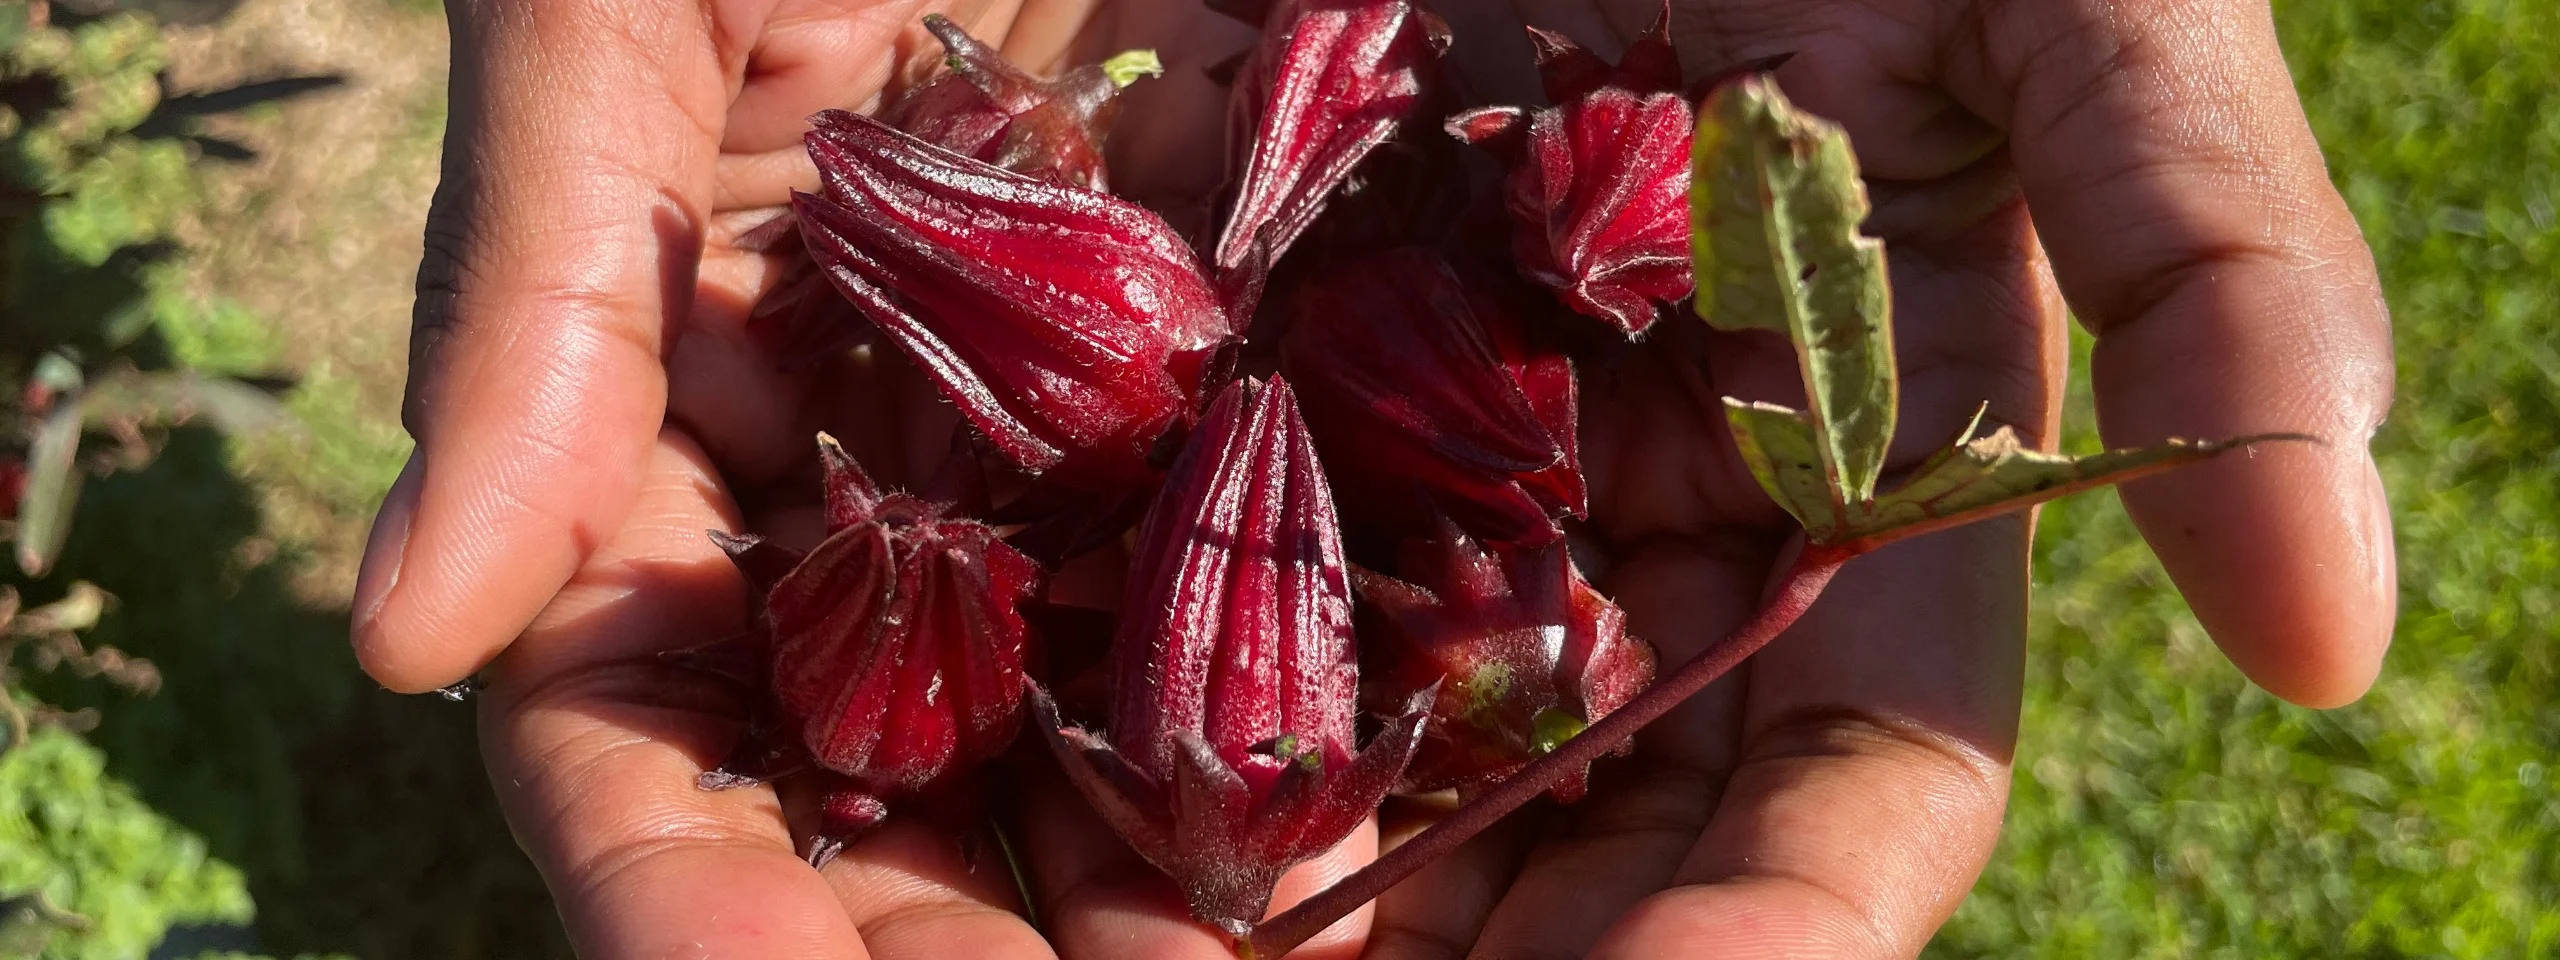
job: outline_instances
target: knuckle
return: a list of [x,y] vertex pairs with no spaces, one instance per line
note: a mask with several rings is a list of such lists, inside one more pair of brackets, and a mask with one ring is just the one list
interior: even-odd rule
[[1963,738],[1932,728],[1917,720],[1850,707],[1833,707],[1792,712],[1777,718],[1747,739],[1740,767],[1773,767],[1812,761],[1859,758],[1894,761],[1964,795],[1966,801],[2004,805],[2008,786],[2008,764]]
[[[657,863],[696,851],[730,849],[758,852],[788,848],[788,839],[775,836],[743,836],[738,830],[707,816],[688,811],[683,813],[663,813],[626,826],[629,835],[615,839],[591,853],[553,857],[565,881],[585,899],[611,899],[633,877],[647,877]],[[592,816],[592,811],[563,811],[562,818]]]
[[945,899],[927,898],[896,905],[879,914],[865,918],[857,928],[867,941],[876,942],[913,936],[919,942],[931,942],[950,924],[1013,919],[1016,915],[989,904],[966,898]]
[[1981,49],[1992,54],[1993,73],[2002,79],[2018,109],[2016,134],[2033,139],[2075,123],[2114,125],[2140,118],[2103,116],[2106,111],[2143,107],[2141,101],[2120,94],[2148,85],[2191,80],[2177,76],[2176,53],[2196,35],[2224,32],[2213,25],[2231,17],[2231,0],[2085,0],[2057,3],[2046,0],[1978,0],[1970,17]]

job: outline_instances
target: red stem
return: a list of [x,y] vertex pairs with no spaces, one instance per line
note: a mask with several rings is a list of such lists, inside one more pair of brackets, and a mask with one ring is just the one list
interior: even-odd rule
[[1866,544],[1807,545],[1789,569],[1777,592],[1747,621],[1687,663],[1546,756],[1537,759],[1365,867],[1260,925],[1239,946],[1243,957],[1278,958],[1538,796],[1571,773],[1585,767],[1697,693],[1773,640],[1811,607],[1843,563],[1866,550]]

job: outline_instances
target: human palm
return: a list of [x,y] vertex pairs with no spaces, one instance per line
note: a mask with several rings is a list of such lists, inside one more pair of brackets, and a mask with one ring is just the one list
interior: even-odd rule
[[[487,665],[482,727],[494,785],[590,956],[1225,956],[1220,940],[1184,918],[1178,895],[1034,764],[1020,765],[1019,839],[1025,882],[924,819],[898,818],[814,873],[793,854],[790,791],[693,789],[735,735],[736,703],[657,666],[648,654],[718,638],[744,625],[744,587],[700,531],[750,529],[788,541],[817,537],[810,435],[830,429],[885,480],[919,483],[944,454],[956,416],[895,359],[781,364],[743,325],[773,270],[733,241],[812,176],[796,140],[808,113],[869,103],[927,41],[910,26],[937,6],[1034,69],[1144,45],[1161,51],[1168,74],[1133,88],[1112,148],[1116,188],[1172,202],[1217,188],[1225,98],[1201,70],[1249,43],[1251,31],[1188,0],[995,0],[942,4],[864,0],[718,0],[699,10],[585,0],[458,1],[454,123],[422,277],[409,421],[422,449],[383,509],[358,598],[357,646],[369,671],[393,689],[425,690]],[[2391,548],[2364,442],[2388,401],[2387,337],[2367,254],[2327,184],[2273,47],[2263,5],[2243,0],[1693,0],[1673,14],[1684,65],[1699,72],[1792,52],[1778,80],[1801,105],[1849,127],[1878,205],[1868,229],[1889,243],[1904,380],[1901,463],[1946,439],[1979,402],[2033,439],[2051,439],[2060,387],[2065,292],[2095,331],[2101,414],[2112,441],[2308,429],[2334,441],[2218,463],[2130,488],[2125,497],[2212,632],[2258,682],[2304,703],[2342,703],[2367,684],[2389,632]],[[1790,635],[1641,736],[1634,756],[1602,763],[1588,799],[1516,815],[1305,948],[1316,956],[1910,956],[1962,898],[1995,839],[2017,716],[2025,609],[2026,521],[2014,518],[1931,536],[1860,559]],[[1785,399],[1796,379],[1785,345],[1672,320],[1644,346],[1583,369],[1590,571],[1669,664],[1683,661],[1751,611],[1793,528],[1738,466],[1717,397]],[[1459,30],[1454,67],[1487,100],[1534,97],[1521,20],[1560,29],[1609,56],[1658,12],[1643,0],[1440,4]],[[1283,884],[1282,905],[1372,857],[1380,833],[1366,828]],[[1061,573],[1060,590],[1114,597],[1107,557]],[[1390,842],[1435,812],[1399,801],[1384,816]]]

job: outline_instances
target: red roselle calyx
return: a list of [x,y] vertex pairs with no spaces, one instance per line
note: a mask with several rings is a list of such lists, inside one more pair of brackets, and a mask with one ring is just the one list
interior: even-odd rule
[[805,855],[822,864],[846,841],[886,817],[885,797],[930,792],[1008,746],[1020,728],[1027,636],[1018,605],[1036,589],[1039,569],[980,522],[945,516],[946,507],[905,493],[881,491],[842,448],[822,436],[828,538],[805,556],[749,536],[713,535],[763,596],[761,626],[769,638],[765,675],[771,696],[730,761],[700,780],[705,789],[752,784],[812,763],[843,778],[823,801],[822,823]]
[[1556,33],[1530,28],[1547,94],[1555,106],[1534,111],[1502,106],[1464,112],[1450,119],[1448,130],[1461,139],[1498,148],[1513,167],[1505,188],[1505,204],[1516,222],[1513,252],[1524,275],[1552,289],[1562,302],[1579,313],[1610,323],[1631,336],[1645,332],[1657,319],[1659,305],[1686,299],[1692,290],[1688,206],[1693,107],[1680,91],[1679,64],[1667,34],[1667,15],[1633,43],[1615,67]]
[[[909,89],[878,111],[879,120],[926,142],[1006,169],[1052,182],[1107,191],[1109,187],[1102,149],[1119,109],[1118,92],[1136,79],[1161,74],[1161,63],[1151,50],[1132,50],[1049,79],[1030,75],[942,15],[924,16],[924,27],[945,47],[947,71]],[[780,282],[756,306],[749,320],[786,357],[823,354],[867,339],[868,328],[814,268],[787,215],[739,239],[741,248],[775,253],[783,262]],[[821,126],[840,114],[829,113],[812,119]]]
[[915,87],[880,111],[880,121],[935,145],[1003,168],[1058,183],[1109,190],[1101,148],[1118,113],[1118,91],[1141,77],[1160,75],[1162,66],[1152,51],[1134,50],[1045,79],[1028,74],[939,14],[924,17],[925,28],[946,48],[949,71]]
[[1243,164],[1236,175],[1237,193],[1212,258],[1221,271],[1255,268],[1254,260],[1275,260],[1315,219],[1331,193],[1349,178],[1360,161],[1389,137],[1424,94],[1426,70],[1449,45],[1448,27],[1435,15],[1407,0],[1276,0],[1263,15],[1264,36],[1237,73],[1230,114],[1230,161]]
[[[1424,793],[1454,787],[1466,794],[1491,784],[1557,747],[1633,697],[1653,680],[1656,659],[1649,645],[1626,634],[1624,613],[1583,579],[1560,539],[1536,546],[1488,548],[1452,527],[1433,539],[1408,542],[1397,563],[1401,579],[1355,570],[1353,582],[1360,600],[1360,633],[1372,664],[1363,696],[1372,705],[1401,705],[1419,691],[1438,688],[1426,734],[1399,790]],[[1579,799],[1587,787],[1587,770],[1558,782],[1549,793],[1563,803]]]
[[1196,429],[1138,534],[1120,625],[1110,654],[1109,741],[1058,723],[1054,705],[1035,693],[1040,722],[1069,777],[1117,832],[1183,888],[1196,917],[1239,935],[1261,918],[1277,881],[1288,867],[1333,847],[1371,814],[1401,773],[1415,748],[1425,700],[1418,699],[1362,750],[1355,749],[1358,670],[1353,650],[1350,593],[1331,496],[1287,383],[1277,379],[1264,386],[1230,386]]
[[1167,431],[1187,421],[1216,353],[1229,338],[1227,312],[1187,245],[1156,215],[1111,195],[1015,173],[925,143],[869,118],[831,111],[805,139],[822,177],[823,195],[794,194],[794,213],[820,270],[888,340],[898,345],[995,447],[1022,468],[1076,485],[1118,485],[1146,475],[1149,456]]
[[1510,308],[1480,285],[1468,283],[1435,253],[1410,247],[1338,266],[1310,280],[1292,305],[1282,349],[1282,367],[1299,387],[1307,417],[1358,519],[1417,535],[1429,535],[1428,518],[1444,512],[1477,537],[1504,542],[1540,542],[1558,535],[1552,516],[1584,514],[1586,498],[1576,442],[1576,385],[1571,362],[1560,353],[1535,349]]

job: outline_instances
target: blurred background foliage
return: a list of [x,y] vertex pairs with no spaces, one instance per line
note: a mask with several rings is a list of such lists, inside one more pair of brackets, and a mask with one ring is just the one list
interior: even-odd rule
[[[371,959],[565,956],[547,900],[493,811],[474,756],[468,709],[374,690],[345,651],[345,603],[370,510],[408,452],[396,422],[410,282],[442,124],[444,32],[433,0],[131,0],[161,20],[119,13],[115,0],[55,2],[48,31],[9,31],[26,0],[0,0],[0,226],[0,383],[16,395],[66,345],[84,386],[130,373],[254,386],[276,415],[242,430],[202,402],[84,427],[83,485],[58,559],[43,576],[0,572],[29,607],[101,593],[115,598],[83,631],[1,645],[0,687],[42,719],[0,753],[0,957],[99,958],[337,954]],[[2560,286],[2560,112],[2542,104],[2560,84],[2560,5],[2547,0],[2277,0],[2285,45],[2336,177],[2373,241],[2396,316],[2400,402],[2378,442],[2401,543],[2401,631],[2380,686],[2356,707],[2316,714],[2255,692],[2210,648],[2109,495],[2070,500],[2044,514],[2025,721],[2007,833],[1984,880],[1931,950],[1932,957],[2527,957],[2560,954],[2560,806],[2548,781],[2560,755],[2560,645],[2553,642],[2560,528],[2560,340],[2549,329]],[[109,650],[149,658],[162,681],[153,695],[57,666]],[[2092,437],[2085,395],[2075,394],[2075,439]],[[27,457],[26,441],[6,434],[0,456]]]
[[[395,18],[441,35],[431,10],[339,9],[320,17],[281,3],[207,27],[179,28],[97,0],[42,9],[0,1],[0,137],[0,467],[23,462],[9,491],[19,564],[0,584],[34,604],[83,595],[114,598],[89,628],[45,645],[14,642],[37,619],[0,617],[20,669],[0,674],[38,720],[0,752],[0,956],[140,958],[227,951],[396,957],[538,956],[564,953],[541,889],[497,819],[475,759],[468,709],[383,694],[361,679],[346,648],[344,598],[365,515],[407,453],[396,423],[398,340],[354,334],[346,270],[369,267],[377,288],[407,286],[427,178],[398,166],[431,168],[442,91],[432,71],[386,78],[415,89],[407,100],[344,95],[333,67],[370,60],[350,50],[294,50],[293,28],[362,47],[408,42],[387,29],[357,30],[364,19]],[[67,650],[145,656],[168,681],[148,697],[62,666]],[[384,123],[355,144],[298,140],[287,111],[344,109],[351,101]],[[147,5],[209,23],[231,5],[171,0]],[[410,250],[383,255],[363,234],[407,234]],[[401,323],[393,294],[366,319]],[[45,438],[68,434],[77,450],[52,458]],[[46,483],[53,460],[68,464],[69,483]],[[341,372],[338,350],[370,357]]]

